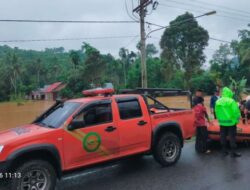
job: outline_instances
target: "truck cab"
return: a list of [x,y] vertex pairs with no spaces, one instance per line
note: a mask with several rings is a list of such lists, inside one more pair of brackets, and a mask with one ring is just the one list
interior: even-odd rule
[[[10,189],[21,189],[21,187],[36,187],[54,189],[56,182],[56,178],[60,178],[65,172],[72,171],[87,166],[132,155],[149,153],[153,155],[157,162],[164,166],[169,166],[174,164],[179,160],[184,140],[190,138],[194,135],[194,112],[190,109],[182,109],[170,108],[165,105],[147,93],[142,93],[140,89],[128,94],[127,91],[117,95],[112,95],[112,89],[98,89],[83,92],[87,97],[57,102],[49,109],[30,124],[5,131],[0,133],[0,172],[5,173],[13,172],[23,174],[18,178],[11,180]],[[180,94],[185,91],[157,90],[161,92],[168,92]]]

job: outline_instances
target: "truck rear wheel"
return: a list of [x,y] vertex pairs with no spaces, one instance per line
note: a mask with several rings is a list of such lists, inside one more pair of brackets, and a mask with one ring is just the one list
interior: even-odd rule
[[181,153],[181,141],[178,137],[178,136],[172,133],[169,132],[162,135],[157,143],[153,149],[153,153],[155,160],[163,166],[169,166],[174,164],[179,160]]
[[16,173],[20,173],[20,178],[16,178],[12,180],[10,184],[11,190],[54,190],[56,185],[56,181],[57,179],[55,171],[51,164],[46,161],[40,160],[32,160],[27,162],[26,162],[18,167],[15,172]]

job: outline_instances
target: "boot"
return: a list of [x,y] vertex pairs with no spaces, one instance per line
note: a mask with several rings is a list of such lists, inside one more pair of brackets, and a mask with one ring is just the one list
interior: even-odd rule
[[229,153],[229,152],[225,150],[222,152],[222,156],[225,157],[230,154]]
[[232,152],[231,155],[231,157],[241,157],[241,154],[236,152]]

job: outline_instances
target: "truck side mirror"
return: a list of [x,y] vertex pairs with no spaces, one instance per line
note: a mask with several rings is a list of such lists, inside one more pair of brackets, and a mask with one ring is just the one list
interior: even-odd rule
[[73,130],[85,127],[85,122],[84,121],[80,121],[74,120],[70,123],[71,124],[67,126],[69,127],[67,127],[69,131],[73,131]]

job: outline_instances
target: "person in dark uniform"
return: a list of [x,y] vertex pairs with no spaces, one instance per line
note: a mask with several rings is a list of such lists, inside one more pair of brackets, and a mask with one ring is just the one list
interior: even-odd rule
[[211,114],[215,115],[214,116],[214,119],[216,119],[215,109],[215,105],[216,101],[220,98],[219,93],[219,92],[217,89],[212,97],[211,96],[210,102],[210,106]]

